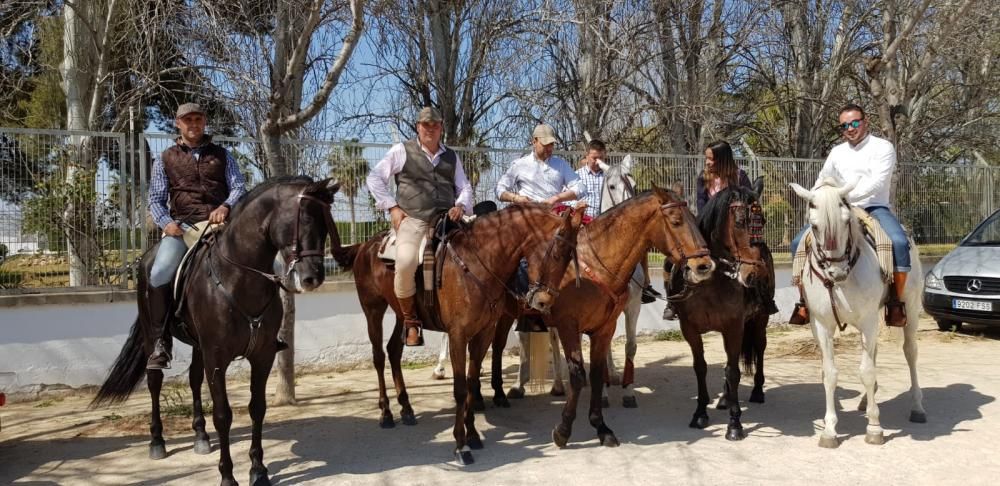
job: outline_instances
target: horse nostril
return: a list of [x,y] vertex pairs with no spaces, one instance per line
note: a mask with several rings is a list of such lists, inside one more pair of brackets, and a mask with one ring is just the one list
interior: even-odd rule
[[704,273],[710,271],[710,266],[706,263],[702,263],[704,264],[700,264],[697,268],[700,273]]

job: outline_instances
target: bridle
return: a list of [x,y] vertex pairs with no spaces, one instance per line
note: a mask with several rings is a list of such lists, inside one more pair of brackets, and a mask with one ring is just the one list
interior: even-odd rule
[[[668,229],[669,223],[667,221],[663,228],[668,244],[668,251],[674,255],[679,257],[679,265],[684,266],[688,260],[703,257],[710,256],[710,252],[705,246],[688,256],[684,251],[683,246],[683,242]],[[666,219],[665,211],[676,208],[684,208],[688,207],[687,201],[678,201],[660,205],[660,211]],[[669,246],[672,239],[674,246]]]
[[757,267],[766,267],[765,263],[760,259],[744,258],[741,253],[741,245],[737,242],[733,227],[741,215],[747,222],[747,231],[749,235],[749,245],[764,244],[764,226],[765,222],[760,203],[755,201],[749,205],[741,201],[729,204],[730,219],[734,224],[730,226],[729,233],[730,247],[735,255],[732,260],[719,257],[719,261],[729,267],[730,271],[724,272],[730,279],[737,279],[740,273],[741,267],[745,265]]
[[[813,245],[807,248],[809,256],[808,261],[810,272],[810,279],[814,276],[820,280],[828,292],[835,320],[840,330],[845,330],[847,324],[840,319],[833,293],[833,288],[838,284],[825,276],[823,272],[833,263],[848,262],[844,273],[849,275],[860,256],[860,248],[855,246],[853,238],[853,214],[848,222],[848,236],[844,251],[839,257],[830,257],[827,249],[820,245],[814,227],[810,227],[809,231],[812,235]],[[849,208],[847,201],[842,199],[841,202]]]

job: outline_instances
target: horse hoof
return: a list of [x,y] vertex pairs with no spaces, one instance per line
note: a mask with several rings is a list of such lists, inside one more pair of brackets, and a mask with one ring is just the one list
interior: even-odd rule
[[737,441],[744,440],[745,436],[741,427],[731,427],[727,429],[726,439],[730,441]]
[[550,391],[550,395],[552,396],[559,397],[565,396],[565,389],[561,387],[553,387]]
[[210,441],[206,439],[202,439],[194,441],[193,452],[200,455],[206,455],[212,452]]
[[569,434],[564,434],[560,431],[558,426],[553,429],[552,436],[553,441],[558,448],[565,448],[568,442]]
[[703,429],[707,427],[709,423],[709,419],[707,415],[700,416],[695,416],[692,420],[689,425],[690,428]]
[[609,408],[610,406],[610,402],[608,397],[604,396],[602,396],[601,401],[601,407],[604,408]]
[[383,429],[391,429],[395,427],[395,423],[393,417],[390,415],[383,415],[379,422],[379,426]]
[[512,399],[523,399],[525,395],[523,388],[519,387],[514,387],[509,390],[507,394],[507,398]]
[[866,443],[876,445],[883,445],[885,441],[884,437],[883,432],[879,431],[880,432],[872,432],[866,433],[865,440]]
[[486,407],[484,401],[480,399],[477,399],[473,401],[473,405],[472,406],[474,411],[480,412],[485,411]]
[[267,470],[265,469],[260,472],[250,472],[250,486],[270,486],[271,483],[267,475]]
[[612,434],[607,434],[600,438],[602,446],[607,447],[618,447],[620,444],[619,440]]
[[444,373],[439,373],[435,371],[433,371],[431,377],[434,380],[444,380],[446,377]]
[[926,423],[927,421],[926,413],[919,411],[911,411],[909,421],[915,423]]
[[407,413],[403,412],[405,413],[401,413],[401,420],[404,425],[411,426],[417,425],[417,420],[415,416],[412,412]]
[[149,458],[152,460],[160,460],[166,458],[167,454],[165,446],[165,442],[160,442],[156,443],[151,443],[149,447]]
[[494,396],[493,401],[494,405],[501,408],[510,408],[510,403],[506,396]]
[[466,442],[469,448],[475,450],[479,450],[483,449],[484,445],[481,438],[479,437],[478,433],[473,433],[467,437]]
[[824,435],[821,435],[819,442],[819,446],[823,448],[833,449],[838,448],[840,444],[838,439],[836,437],[832,437]]
[[636,396],[624,396],[622,399],[622,404],[624,408],[638,408]]
[[473,464],[475,462],[471,451],[465,450],[455,450],[455,458],[458,465],[464,466]]
[[753,390],[749,398],[749,402],[756,403],[765,403],[765,395],[763,391]]

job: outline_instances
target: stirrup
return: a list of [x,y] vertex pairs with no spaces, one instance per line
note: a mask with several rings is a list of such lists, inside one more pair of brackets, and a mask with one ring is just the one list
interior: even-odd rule
[[793,325],[804,325],[810,322],[809,311],[804,302],[800,301],[795,304],[793,312],[788,322]]

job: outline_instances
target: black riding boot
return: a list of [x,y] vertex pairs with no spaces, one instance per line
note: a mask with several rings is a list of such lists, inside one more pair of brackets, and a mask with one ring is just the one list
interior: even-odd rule
[[172,285],[167,284],[158,287],[148,288],[147,297],[153,335],[157,336],[153,353],[149,356],[146,369],[151,370],[170,369],[172,340],[167,328],[169,317],[172,307]]

